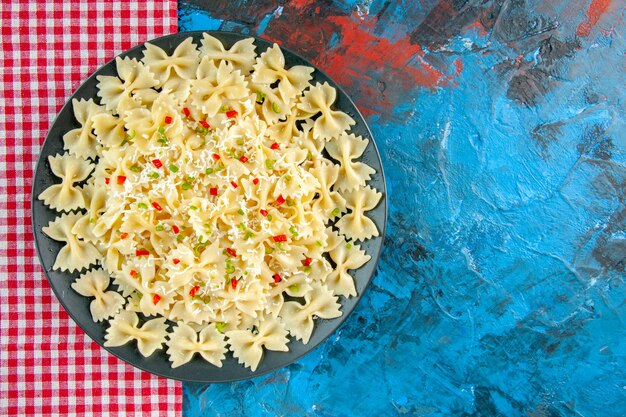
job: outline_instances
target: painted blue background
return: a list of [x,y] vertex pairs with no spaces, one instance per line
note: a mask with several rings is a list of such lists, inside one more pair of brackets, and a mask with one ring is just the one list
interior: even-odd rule
[[184,384],[184,412],[186,416],[385,416],[389,415],[540,416],[626,416],[626,283],[626,167],[624,2],[619,0],[569,1],[367,1],[223,2],[181,1],[179,13],[180,30],[224,29],[259,35],[278,41],[314,61],[344,87],[367,117],[380,150],[387,175],[390,209],[386,246],[375,277],[358,308],[333,337],[297,363],[268,375],[239,383],[208,385]]

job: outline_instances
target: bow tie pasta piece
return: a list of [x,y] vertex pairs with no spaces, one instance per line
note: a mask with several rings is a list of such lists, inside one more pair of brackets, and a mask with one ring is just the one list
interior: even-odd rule
[[287,331],[282,323],[276,319],[269,317],[261,317],[258,322],[256,333],[250,330],[233,330],[226,333],[230,347],[234,357],[238,359],[239,363],[255,371],[263,355],[263,348],[275,351],[288,351],[287,342],[288,344]]
[[95,226],[102,212],[105,208],[107,199],[106,192],[103,188],[97,188],[92,185],[83,187],[83,194],[88,201],[87,204],[87,213],[75,223],[72,229],[72,233],[78,237],[79,239],[93,243],[98,243],[99,239],[94,233]]
[[69,151],[70,154],[83,158],[94,158],[97,154],[97,144],[96,139],[92,131],[94,127],[93,122],[93,118],[97,115],[104,112],[105,107],[97,104],[91,99],[87,100],[81,99],[79,100],[73,99],[72,102],[75,118],[82,127],[71,130],[63,135],[64,149]]
[[[252,99],[254,100],[256,112],[260,114],[269,126],[278,123],[294,110],[295,100],[292,98],[284,98],[277,89],[273,89],[269,85],[252,83],[250,85],[250,89],[253,94]],[[275,139],[280,140],[280,138]]]
[[202,79],[192,80],[190,97],[193,104],[210,117],[215,116],[222,108],[224,100],[238,101],[248,97],[249,91],[247,87],[248,83],[238,69],[236,71],[233,66],[225,62],[221,62],[216,73],[215,78],[211,76]]
[[127,135],[124,128],[124,120],[107,112],[105,112],[92,116],[93,129],[97,140],[102,146],[107,148],[114,147],[119,147],[125,139],[128,141],[131,135]]
[[109,285],[110,279],[107,273],[100,269],[89,271],[83,274],[71,285],[74,290],[85,297],[92,297],[96,298],[90,304],[90,309],[92,316],[94,322],[102,321],[117,314],[122,307],[125,301],[123,297],[118,293],[114,291],[105,291]]
[[352,191],[344,192],[347,207],[352,211],[343,216],[336,224],[341,233],[350,239],[355,240],[361,240],[369,239],[379,234],[376,226],[373,221],[364,215],[364,212],[371,210],[376,207],[382,196],[383,195],[369,186]]
[[252,77],[253,82],[260,84],[272,84],[279,81],[278,88],[283,100],[290,101],[300,95],[307,86],[312,78],[313,68],[305,66],[294,66],[285,70],[285,60],[279,45],[275,44],[264,52],[257,58]]
[[327,140],[339,138],[337,137],[356,123],[350,116],[341,111],[331,109],[332,104],[336,101],[336,90],[326,82],[322,84],[318,83],[305,92],[297,107],[304,112],[312,116],[321,113],[321,114],[315,121],[313,127],[313,138]]
[[186,38],[175,50],[170,56],[164,50],[157,46],[147,43],[145,45],[146,47],[142,61],[154,74],[158,82],[157,87],[163,87],[169,80],[176,79],[188,80],[195,77],[196,70],[200,60],[199,53],[191,38]]
[[95,264],[101,255],[94,245],[88,242],[80,241],[71,231],[76,222],[83,216],[74,212],[69,214],[64,214],[52,221],[47,226],[42,229],[44,233],[54,240],[67,243],[61,249],[57,255],[53,268],[57,270],[73,272],[89,267],[91,264]]
[[123,100],[127,99],[132,100],[131,95],[146,89],[158,86],[158,81],[146,66],[135,59],[116,57],[116,64],[118,76],[97,76],[98,84],[97,83],[98,95],[108,111],[122,115],[124,109],[130,105],[126,103],[122,109],[118,107]]
[[369,142],[368,140],[353,134],[349,134],[342,133],[337,140],[330,141],[326,143],[326,149],[331,157],[340,163],[339,177],[335,185],[340,192],[353,190],[359,187],[363,187],[366,183],[376,171],[365,163],[352,161],[362,155]]
[[167,334],[167,324],[165,324],[165,318],[159,318],[146,321],[141,327],[138,327],[139,323],[139,319],[136,313],[128,310],[122,310],[109,322],[109,326],[106,332],[104,346],[111,347],[115,347],[123,345],[133,340],[136,340],[138,349],[144,357],[148,357],[153,354],[156,350],[161,349]]
[[311,168],[309,172],[319,181],[320,185],[319,191],[320,197],[314,202],[314,207],[316,211],[320,211],[327,217],[332,219],[338,216],[345,211],[346,201],[337,191],[331,191],[332,187],[337,181],[339,174],[339,166],[323,162],[319,162]]
[[315,283],[311,285],[312,289],[304,295],[305,303],[303,304],[293,301],[286,302],[281,310],[280,315],[281,319],[289,333],[305,344],[309,342],[314,326],[314,318],[317,317],[327,319],[331,319],[341,316],[340,305],[337,301],[338,299],[326,286]]
[[84,181],[94,169],[94,165],[83,159],[66,154],[62,155],[49,156],[48,161],[53,174],[62,180],[61,184],[55,184],[49,187],[38,196],[38,199],[43,201],[49,207],[57,211],[69,211],[85,207],[85,199],[79,187],[75,187],[74,183]]
[[203,33],[202,45],[199,49],[201,58],[206,57],[217,65],[224,61],[229,63],[236,69],[240,70],[243,75],[248,75],[252,69],[256,58],[254,39],[250,38],[241,40],[237,42],[229,49],[225,49],[223,45],[219,40],[207,33]]
[[221,367],[227,350],[225,338],[223,334],[218,332],[214,324],[208,325],[198,333],[191,327],[183,322],[178,322],[170,334],[166,343],[168,347],[167,351],[173,368],[178,367],[190,361],[196,352],[208,362],[217,367]]
[[330,273],[326,280],[328,287],[337,295],[341,295],[347,297],[357,296],[354,280],[348,271],[358,269],[371,259],[371,256],[362,251],[359,246],[353,243],[348,243],[343,238],[336,248],[330,251],[330,256],[336,265],[335,269]]

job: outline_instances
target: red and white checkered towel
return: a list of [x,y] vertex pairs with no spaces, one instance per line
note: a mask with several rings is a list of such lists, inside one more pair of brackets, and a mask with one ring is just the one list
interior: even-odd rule
[[1,31],[0,52],[0,227],[0,368],[1,377],[0,415],[28,416],[33,415],[137,415],[146,416],[181,415],[182,384],[140,371],[109,354],[87,336],[69,317],[51,291],[37,258],[31,230],[30,205],[32,177],[39,151],[52,120],[70,95],[88,75],[117,54],[147,40],[177,31],[177,0],[128,1],[124,0],[42,0],[36,1],[13,0],[0,2]]

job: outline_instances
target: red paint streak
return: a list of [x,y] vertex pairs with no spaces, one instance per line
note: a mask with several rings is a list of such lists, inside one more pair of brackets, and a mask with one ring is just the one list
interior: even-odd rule
[[[366,115],[379,114],[391,114],[395,104],[406,98],[406,93],[419,86],[433,88],[442,85],[449,79],[444,72],[434,67],[425,59],[425,55],[419,44],[412,44],[407,37],[394,42],[382,37],[377,37],[369,32],[376,23],[372,20],[363,22],[352,16],[341,16],[336,15],[318,19],[310,23],[319,30],[300,29],[298,25],[291,25],[289,30],[284,30],[278,25],[273,26],[271,33],[264,34],[272,38],[285,37],[287,32],[289,37],[284,44],[302,50],[309,50],[313,62],[329,74],[340,85],[348,88],[360,110]],[[337,45],[329,48],[328,41],[335,34],[340,38]]]
[[589,35],[592,27],[596,25],[599,20],[602,16],[608,9],[611,3],[611,0],[592,0],[592,1],[588,8],[587,13],[587,19],[578,26],[576,33],[576,35],[583,37]]
[[456,59],[454,62],[455,70],[454,76],[459,76],[463,69],[463,63],[460,59]]

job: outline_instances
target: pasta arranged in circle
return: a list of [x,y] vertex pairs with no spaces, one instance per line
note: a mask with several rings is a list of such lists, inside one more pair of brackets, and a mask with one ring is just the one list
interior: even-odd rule
[[376,170],[359,161],[370,140],[348,133],[355,122],[348,114],[334,108],[336,90],[326,83],[312,83],[313,68],[301,66],[286,67],[282,50],[275,44],[257,56],[253,38],[242,40],[227,48],[206,32],[198,46],[188,37],[170,55],[156,45],[146,44],[143,59],[116,58],[117,76],[98,76],[98,99],[73,100],[73,110],[80,127],[63,135],[65,154],[48,157],[51,170],[60,180],[38,196],[48,207],[63,213],[42,230],[52,239],[65,243],[57,256],[54,269],[81,274],[71,286],[78,294],[93,298],[90,305],[93,320],[108,322],[105,346],[120,346],[133,340],[144,357],[164,348],[174,368],[198,357],[220,368],[228,350],[242,365],[256,371],[265,350],[288,351],[289,336],[308,344],[317,318],[332,319],[342,315],[339,297],[357,296],[354,280],[348,271],[362,267],[371,258],[356,243],[380,235],[375,224],[365,213],[377,206],[383,194],[366,184]]

